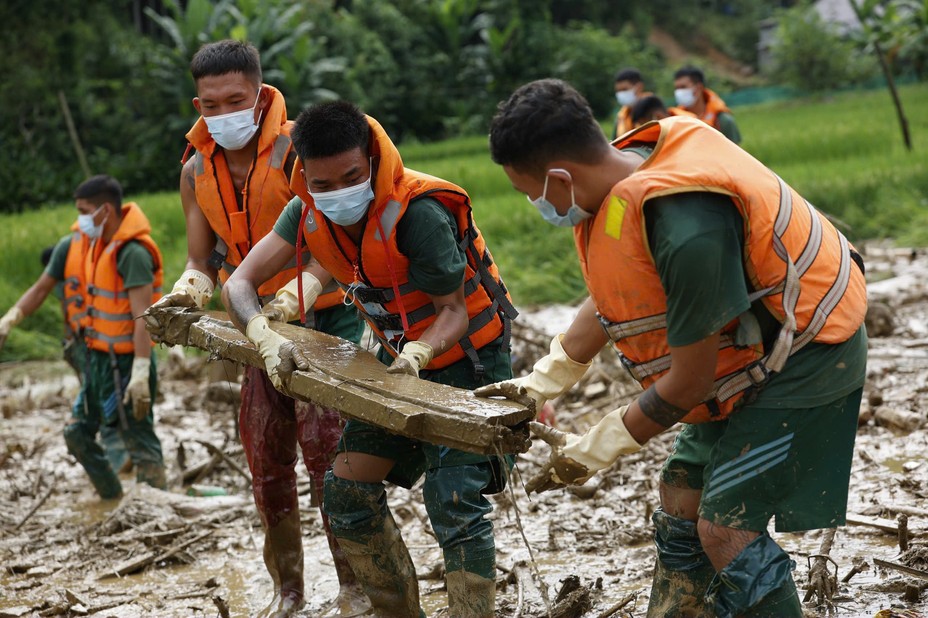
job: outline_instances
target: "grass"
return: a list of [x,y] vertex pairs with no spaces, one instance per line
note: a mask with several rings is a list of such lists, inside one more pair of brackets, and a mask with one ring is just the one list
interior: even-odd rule
[[[914,84],[901,88],[915,149],[909,153],[903,146],[889,94],[883,90],[850,92],[823,98],[739,107],[734,110],[744,139],[743,147],[779,174],[821,210],[847,223],[851,239],[894,238],[900,245],[928,246],[928,91],[928,84]],[[484,234],[517,305],[575,301],[583,296],[584,286],[577,263],[571,230],[551,227],[542,220],[522,195],[515,192],[501,169],[490,161],[486,136],[463,137],[435,144],[412,144],[401,148],[406,165],[465,186],[472,198],[477,223]],[[60,205],[15,215],[0,215],[0,272],[0,311],[5,311],[41,273],[40,252],[66,233],[76,214],[72,205]],[[129,196],[142,206],[152,222],[154,236],[164,252],[166,286],[170,286],[183,270],[186,253],[184,221],[177,192]],[[52,300],[13,331],[0,355],[1,360],[57,357],[61,324],[60,309]]]

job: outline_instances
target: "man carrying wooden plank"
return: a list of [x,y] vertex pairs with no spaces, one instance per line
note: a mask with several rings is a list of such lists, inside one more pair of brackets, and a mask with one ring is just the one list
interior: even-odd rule
[[[259,52],[249,43],[227,40],[204,45],[193,57],[190,68],[199,95],[192,102],[202,116],[186,136],[195,154],[183,165],[180,190],[186,221],[188,249],[187,268],[168,295],[156,307],[182,306],[202,308],[212,295],[215,279],[225,282],[258,241],[269,233],[285,205],[293,196],[288,179],[295,160],[284,98],[276,88],[263,83]],[[239,428],[253,480],[254,499],[265,531],[264,560],[275,584],[275,597],[261,615],[283,618],[299,610],[304,604],[303,557],[296,480],[297,445],[300,449],[317,494],[321,495],[325,470],[330,466],[343,424],[337,412],[294,400],[278,392],[263,370],[245,367]],[[305,274],[302,281],[317,329],[358,343],[364,326],[353,307],[343,306],[343,295],[336,285],[325,290]],[[293,264],[283,263],[269,273],[258,289],[265,319],[289,322],[299,318],[297,292],[300,282]],[[355,615],[368,606],[350,568],[329,528],[327,517],[321,513],[341,590],[332,608],[342,615]],[[149,318],[149,329],[157,338],[162,334],[157,321]]]
[[[661,473],[661,507],[653,516],[657,559],[648,616],[762,616],[799,617],[803,615],[791,573],[795,564],[765,531],[774,516],[778,532],[828,528],[844,524],[851,464],[867,355],[867,339],[863,323],[867,305],[862,262],[842,234],[779,177],[717,131],[692,118],[668,118],[633,131],[611,146],[604,138],[586,100],[566,82],[549,79],[528,83],[501,104],[490,130],[491,154],[519,192],[526,194],[549,222],[573,227],[577,251],[590,295],[562,340],[561,349],[572,362],[590,361],[611,339],[626,368],[646,390],[640,397],[608,414],[581,437],[533,424],[532,429],[554,447],[545,487],[581,483],[675,424],[686,422]],[[539,361],[529,376],[485,389],[484,395],[524,387],[539,403],[572,387],[577,381],[552,374],[550,358]]]
[[[255,247],[223,289],[223,299],[235,323],[256,345],[266,360],[268,373],[275,374],[281,361],[278,352],[288,341],[270,329],[257,304],[255,290],[274,270],[289,260],[303,237],[315,261],[305,271],[322,282],[334,278],[362,313],[381,345],[379,357],[390,371],[467,389],[510,377],[509,322],[516,314],[474,219],[466,191],[448,182],[404,168],[398,151],[381,126],[350,103],[341,101],[315,105],[299,115],[291,132],[299,159],[290,182],[298,196],[286,207],[273,231]],[[423,493],[432,526],[444,553],[450,615],[463,618],[495,616],[495,546],[492,523],[485,517],[493,508],[485,496],[503,490],[508,462],[392,434],[381,428],[351,420],[346,426],[333,469],[326,474],[325,505],[333,530],[380,617],[415,618],[425,614],[420,611],[416,577],[410,557],[386,501],[384,479],[408,488],[425,473]]]

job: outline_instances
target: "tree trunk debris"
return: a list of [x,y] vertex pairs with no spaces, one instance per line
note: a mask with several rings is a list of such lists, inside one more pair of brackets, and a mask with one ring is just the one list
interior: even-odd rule
[[[477,398],[469,391],[406,376],[386,373],[386,368],[374,355],[347,341],[316,331],[286,324],[272,323],[272,328],[295,343],[310,361],[311,367],[283,376],[284,391],[296,398],[335,409],[345,417],[370,423],[404,436],[480,454],[512,453],[527,450],[529,443],[526,425],[535,413],[524,405],[505,400]],[[165,343],[196,347],[211,352],[211,359],[226,359],[264,369],[264,362],[252,343],[230,323],[225,313],[193,311],[179,307],[152,310],[150,314],[163,325]]]

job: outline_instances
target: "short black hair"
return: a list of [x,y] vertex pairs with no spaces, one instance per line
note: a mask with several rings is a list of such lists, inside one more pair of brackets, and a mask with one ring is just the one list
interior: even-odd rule
[[633,124],[637,124],[647,119],[649,120],[651,115],[656,111],[662,110],[667,113],[667,108],[661,99],[657,96],[652,95],[642,98],[634,103],[631,109],[631,119]]
[[40,257],[41,263],[43,267],[47,267],[49,263],[54,250],[54,246],[50,246],[43,249]]
[[521,86],[505,101],[500,103],[491,124],[489,139],[492,160],[498,164],[509,166],[520,172],[544,173],[551,161],[566,158],[585,163],[599,162],[610,147],[585,98],[567,82],[551,78],[537,80]]
[[199,48],[193,57],[190,64],[190,71],[195,82],[203,77],[224,75],[230,73],[240,72],[257,85],[261,84],[263,79],[259,52],[251,43],[228,39],[205,44]]
[[635,68],[624,68],[616,73],[614,81],[616,82],[623,81],[628,81],[634,84],[641,83],[643,80],[641,73]]
[[290,134],[295,151],[301,160],[322,158],[337,155],[358,148],[367,153],[370,136],[370,126],[364,113],[353,103],[339,100],[316,104],[302,111],[295,121]]
[[674,74],[674,80],[683,77],[689,77],[694,83],[705,84],[704,72],[692,65],[687,65],[677,70]]
[[122,188],[119,182],[111,176],[104,174],[100,174],[92,177],[83,182],[76,188],[73,196],[75,200],[80,199],[86,200],[98,206],[108,202],[113,204],[118,214],[122,205]]

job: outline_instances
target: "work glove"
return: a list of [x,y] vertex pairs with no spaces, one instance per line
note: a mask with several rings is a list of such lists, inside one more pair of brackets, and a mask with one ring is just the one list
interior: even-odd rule
[[164,326],[151,314],[152,310],[174,307],[184,307],[202,309],[211,297],[214,289],[214,284],[208,276],[196,269],[188,269],[181,276],[174,285],[172,291],[157,301],[146,311],[142,315],[146,323],[147,328],[153,340],[157,342],[163,341],[164,331]]
[[534,491],[539,493],[556,487],[568,485],[582,485],[597,472],[610,466],[619,456],[637,452],[642,448],[628,431],[622,419],[628,410],[628,404],[611,412],[590,428],[581,436],[560,430],[535,422],[528,423],[531,433],[549,444],[552,449],[550,460],[539,473],[527,483],[526,490],[530,493]]
[[534,408],[536,415],[548,400],[553,399],[567,392],[583,377],[592,363],[580,363],[570,358],[563,349],[561,342],[564,336],[563,332],[552,339],[549,353],[536,362],[531,373],[526,376],[480,387],[474,390],[475,395],[483,397],[500,396],[522,403],[524,398],[519,396],[528,394],[534,403]]
[[420,369],[426,366],[432,360],[433,354],[433,348],[427,343],[420,341],[409,341],[387,370],[387,373],[394,374],[405,374],[417,377]]
[[151,400],[149,383],[150,365],[150,359],[136,356],[133,361],[130,379],[124,393],[123,404],[128,405],[131,401],[133,408],[133,415],[136,420],[141,421],[148,415],[151,405]]
[[281,389],[282,381],[279,371],[282,359],[280,355],[281,346],[292,342],[271,329],[267,316],[260,313],[252,317],[247,324],[245,333],[248,339],[254,344],[264,360],[268,376],[275,388]]
[[21,322],[24,317],[24,312],[17,306],[15,305],[9,309],[0,320],[0,348],[2,348],[4,343],[12,328]]
[[310,312],[322,290],[322,284],[315,276],[307,272],[303,272],[301,278],[295,278],[276,292],[275,298],[263,307],[262,312],[271,321],[277,321],[287,323],[298,319],[300,315],[299,306],[299,284],[302,280],[304,308]]

